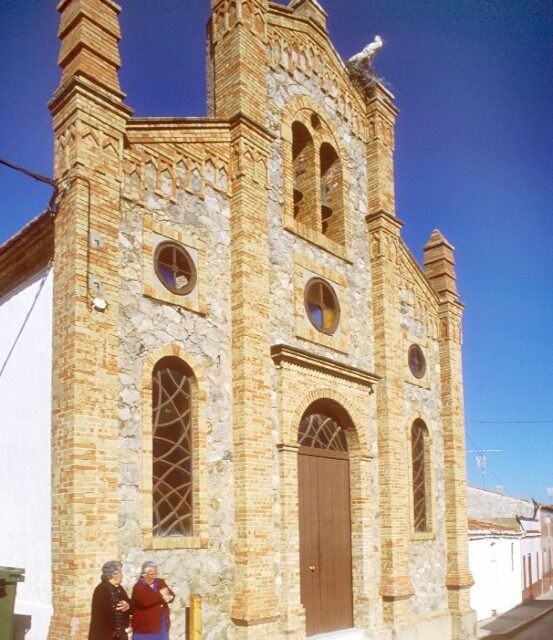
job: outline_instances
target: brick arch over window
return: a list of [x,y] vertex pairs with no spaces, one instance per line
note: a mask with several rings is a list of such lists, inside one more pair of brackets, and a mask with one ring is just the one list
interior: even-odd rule
[[422,419],[418,418],[412,423],[410,432],[411,454],[411,481],[413,528],[415,533],[429,533],[432,529],[431,473],[430,444],[430,438],[427,425]]
[[346,398],[332,388],[320,388],[310,392],[296,408],[291,415],[290,424],[283,425],[282,442],[294,445],[298,440],[298,428],[303,418],[311,413],[319,413],[334,419],[345,432],[349,452],[360,451],[369,452],[369,445],[364,430],[355,426],[363,424],[362,418],[350,406]]
[[142,420],[143,424],[142,445],[142,528],[145,548],[161,549],[201,547],[207,544],[205,527],[206,517],[205,492],[207,467],[203,458],[205,450],[205,421],[204,417],[205,383],[202,370],[191,356],[175,345],[169,345],[149,355],[144,362],[142,376]]
[[354,428],[350,417],[341,405],[323,398],[312,403],[305,412],[300,422],[298,436],[298,444],[312,448],[347,453],[348,449],[346,430]]

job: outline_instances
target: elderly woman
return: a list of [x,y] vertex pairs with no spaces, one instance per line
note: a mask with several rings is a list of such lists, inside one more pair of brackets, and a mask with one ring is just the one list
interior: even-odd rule
[[131,604],[130,600],[121,584],[123,575],[121,563],[116,561],[105,562],[102,568],[101,581],[94,590],[92,601],[90,626],[88,640],[106,640],[110,639],[127,640],[126,630],[129,625],[129,615],[131,611]]
[[133,588],[132,599],[134,607],[133,622],[133,640],[169,640],[169,629],[170,623],[168,603],[174,600],[175,595],[162,578],[157,578],[157,566],[154,562],[148,561],[142,565],[141,577]]

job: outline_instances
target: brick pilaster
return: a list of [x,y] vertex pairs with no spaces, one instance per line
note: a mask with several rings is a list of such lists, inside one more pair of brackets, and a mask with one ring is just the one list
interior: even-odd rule
[[413,591],[409,576],[408,557],[408,543],[410,527],[409,513],[406,440],[404,430],[403,397],[403,364],[405,360],[399,322],[399,275],[396,260],[399,249],[401,222],[384,211],[367,216],[371,243],[371,257],[375,343],[375,368],[378,375],[386,373],[376,388],[381,528],[381,577],[380,593],[383,599],[384,623],[403,627],[407,619],[407,602]]
[[370,214],[375,212],[382,211],[394,216],[395,212],[394,154],[394,133],[395,121],[398,111],[393,102],[393,97],[381,84],[376,84],[373,89],[372,94],[367,100],[367,119],[366,123],[367,131],[368,194],[369,199],[368,208]]
[[474,634],[474,622],[469,603],[470,587],[473,583],[468,561],[467,507],[465,451],[464,410],[461,345],[462,341],[462,304],[459,300],[457,294],[453,248],[439,231],[435,230],[424,248],[424,262],[427,278],[439,297],[439,323],[440,365],[442,393],[442,412],[446,506],[447,566],[446,582],[449,604],[453,620],[454,638],[466,637],[464,628]]
[[[53,116],[56,148],[55,173],[61,195],[55,225],[53,348],[52,488],[53,592],[54,613],[49,632],[50,640],[79,639],[87,635],[92,587],[98,582],[101,563],[117,557],[117,438],[118,434],[117,329],[119,286],[118,264],[119,198],[123,132],[129,110],[121,104],[122,97],[117,79],[118,57],[118,6],[109,0],[67,0],[59,4],[62,76],[60,86],[49,105]],[[105,311],[92,309],[94,296],[108,302]]]
[[269,273],[267,213],[268,207],[267,177],[271,138],[265,128],[267,105],[265,69],[266,24],[268,0],[230,3],[223,0],[212,0],[212,16],[210,24],[210,57],[214,116],[231,119],[231,267],[232,301],[233,421],[236,542],[235,543],[236,577],[232,613],[237,638],[263,638],[275,636],[278,617],[278,608],[274,585],[274,559],[273,512],[271,410],[269,316]]
[[231,230],[232,336],[233,372],[233,427],[236,537],[235,542],[236,579],[232,613],[237,638],[271,638],[279,615],[274,585],[274,557],[272,468],[273,446],[271,426],[271,392],[270,379],[271,365],[269,335],[269,273],[267,211],[268,204],[267,181],[267,165],[270,146],[266,132],[246,118],[238,117],[231,124],[232,168]]
[[261,124],[265,124],[266,116],[266,40],[268,4],[267,0],[252,0],[248,2],[234,2],[230,3],[225,0],[212,0],[212,15],[210,25],[211,67],[211,76],[213,84],[213,100],[214,116],[221,118],[231,118],[238,112]]
[[367,162],[369,209],[367,220],[370,235],[375,343],[375,367],[378,374],[386,373],[376,390],[378,430],[381,531],[381,577],[380,593],[383,599],[384,623],[403,627],[408,617],[407,603],[413,591],[409,576],[408,557],[409,514],[406,440],[403,428],[403,365],[405,358],[399,320],[399,275],[397,259],[399,252],[401,222],[395,216],[395,195],[393,158],[394,146],[394,128],[397,110],[392,101],[394,97],[378,83],[367,101]]

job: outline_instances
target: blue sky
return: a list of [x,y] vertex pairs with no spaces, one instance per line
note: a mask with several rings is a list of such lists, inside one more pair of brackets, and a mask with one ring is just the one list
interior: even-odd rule
[[[357,52],[378,33],[387,42],[374,64],[395,95],[400,112],[397,125],[396,152],[397,215],[406,223],[402,235],[417,258],[433,229],[438,227],[456,247],[459,292],[466,306],[464,328],[465,403],[469,449],[502,449],[489,455],[485,484],[489,489],[501,484],[506,492],[549,502],[546,487],[553,487],[553,470],[549,462],[553,452],[553,262],[551,244],[553,221],[553,2],[546,0],[320,0],[329,15],[329,33],[343,59]],[[122,0],[121,86],[137,116],[205,116],[205,25],[209,12],[209,0]],[[58,19],[54,0],[4,0],[0,1],[0,157],[51,177],[52,173],[52,139],[50,117],[46,105],[57,85]],[[47,206],[51,189],[0,166],[0,243]],[[472,454],[467,456],[469,482],[481,486],[483,481]]]

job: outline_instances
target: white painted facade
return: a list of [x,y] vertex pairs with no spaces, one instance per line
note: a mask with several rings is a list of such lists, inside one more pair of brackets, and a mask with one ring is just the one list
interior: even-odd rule
[[521,572],[521,533],[495,532],[491,529],[487,531],[469,531],[469,564],[474,580],[474,584],[471,589],[470,600],[471,607],[476,611],[478,621],[486,619],[509,610],[522,601]]
[[[525,531],[525,535],[521,542],[521,585],[522,589],[529,589],[531,585],[537,583],[543,576],[543,561],[541,557],[541,534],[539,530],[539,522],[534,520],[520,520]],[[535,592],[538,588],[534,587]]]
[[16,613],[32,615],[32,627],[25,640],[42,640],[47,637],[52,608],[51,573],[51,488],[50,471],[52,312],[52,270],[46,270],[36,275],[0,300],[0,449],[3,453],[0,469],[0,565],[25,568],[26,574],[25,581],[17,586]]

